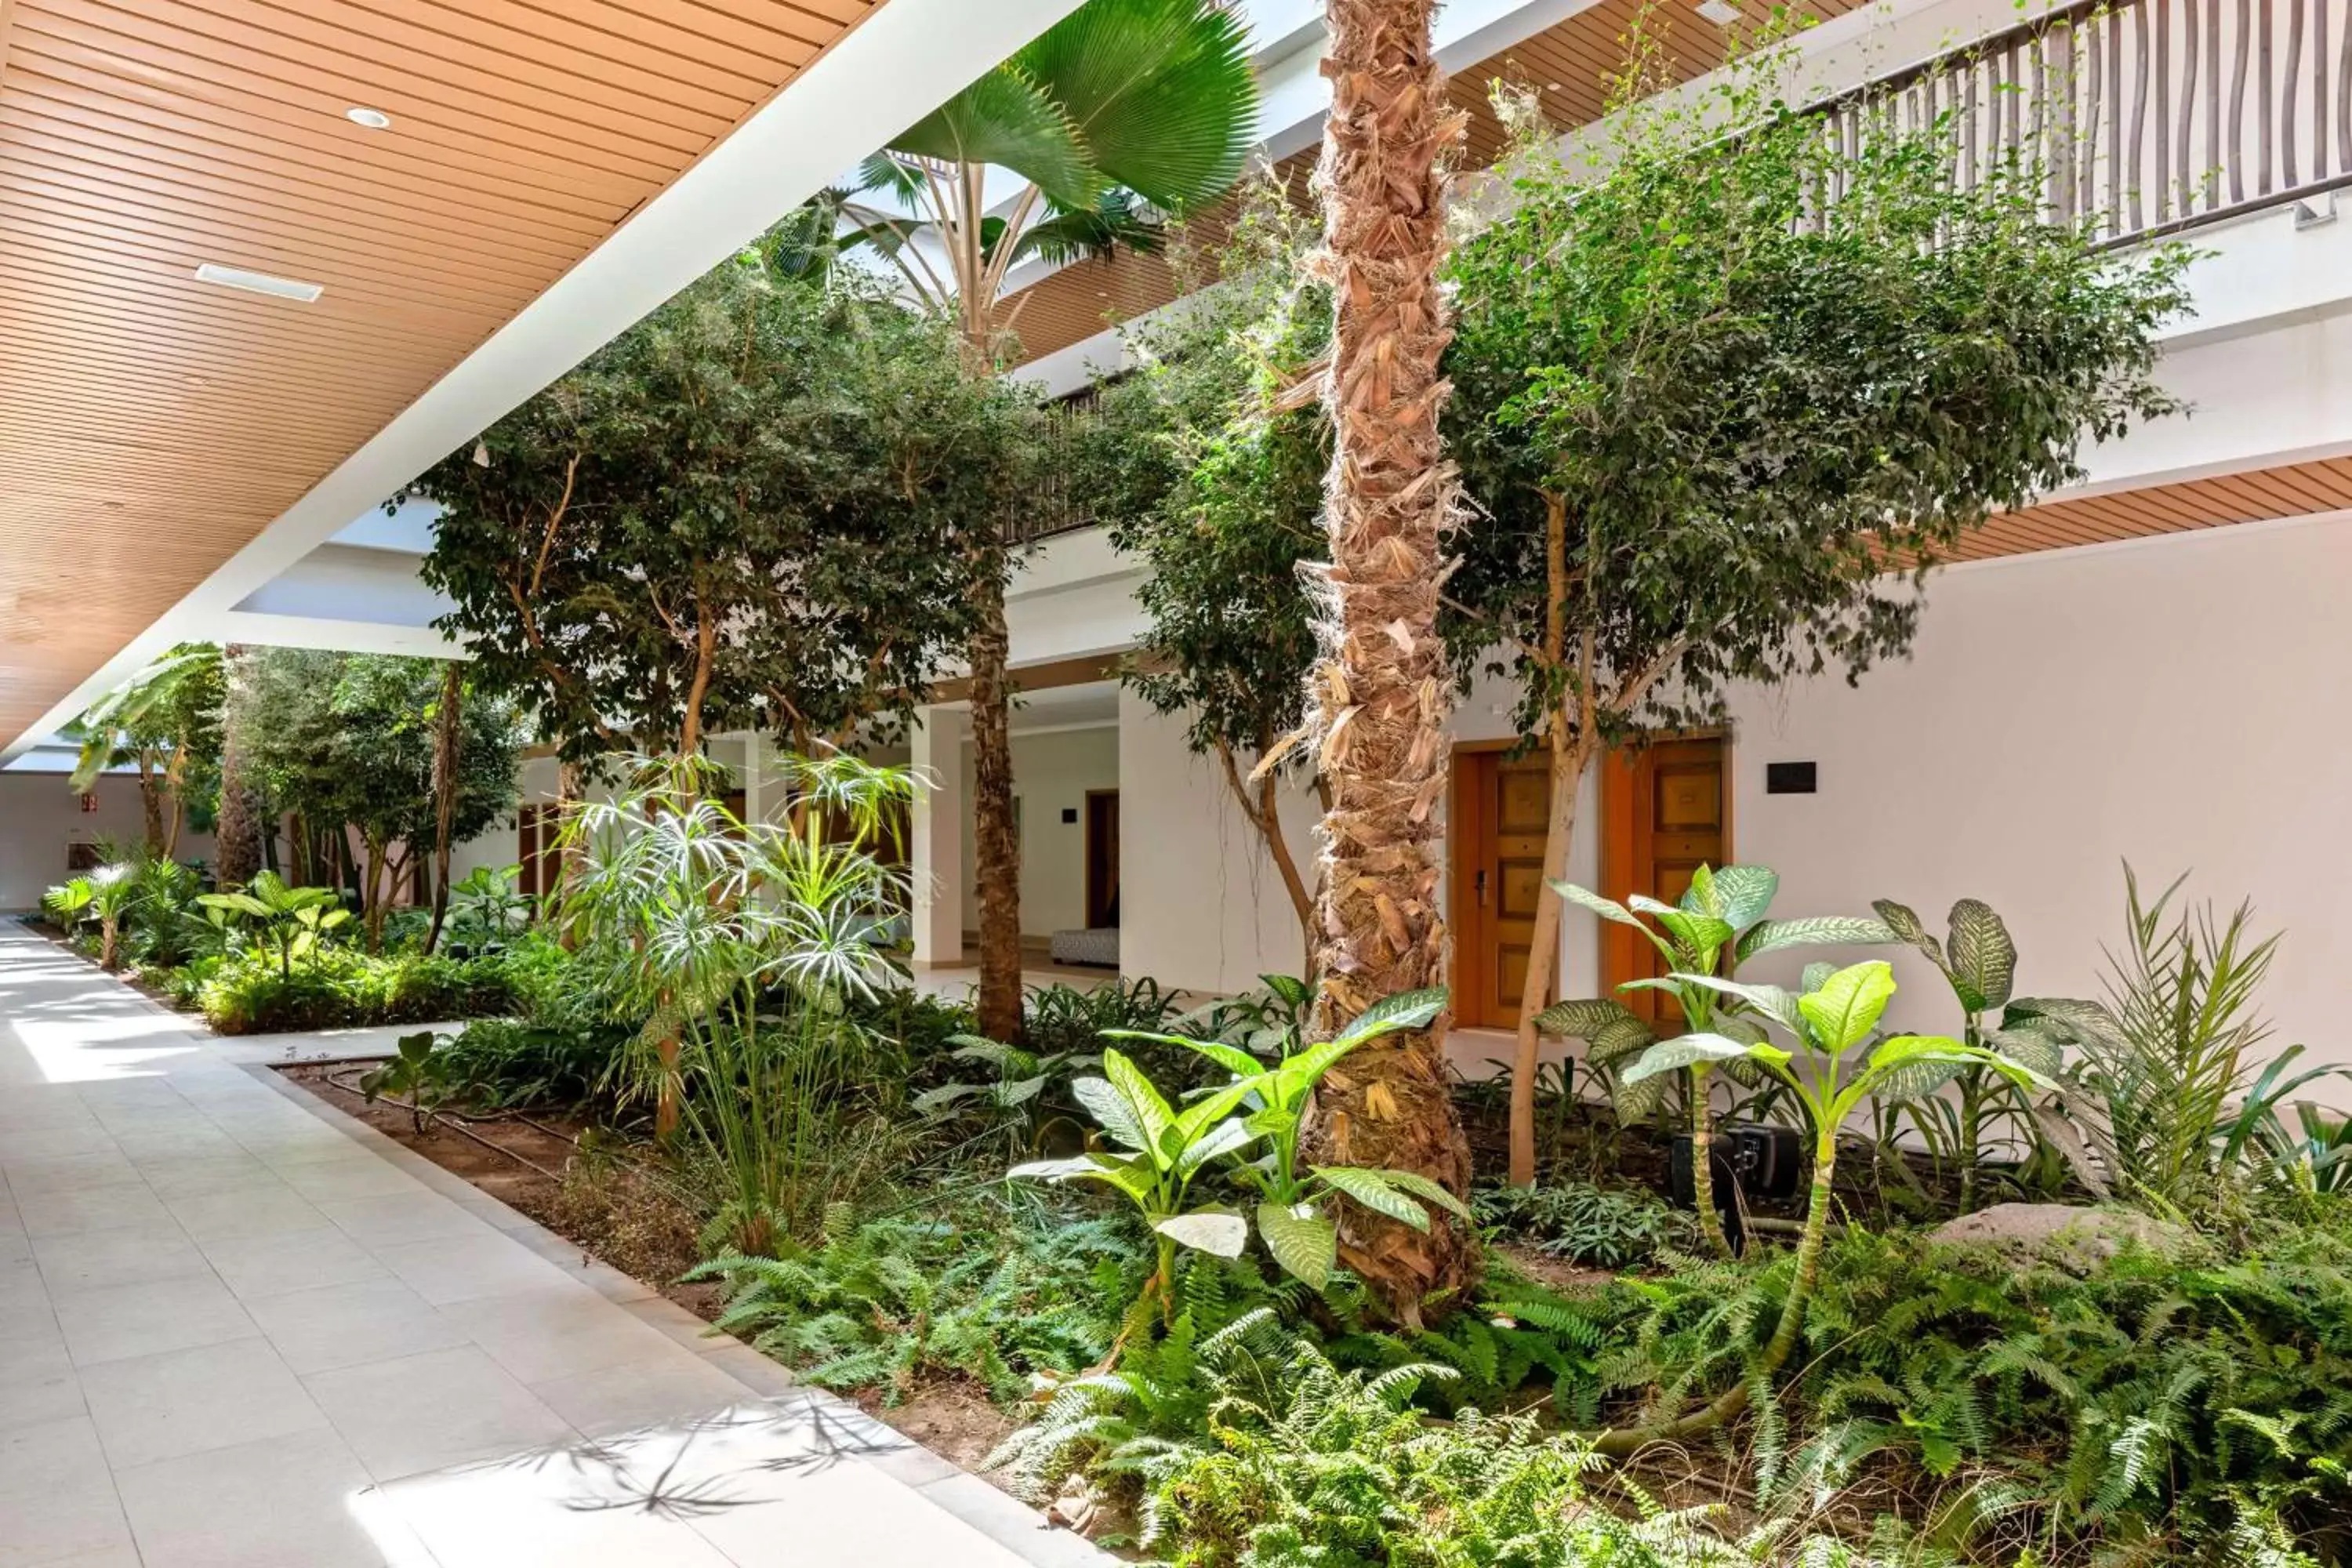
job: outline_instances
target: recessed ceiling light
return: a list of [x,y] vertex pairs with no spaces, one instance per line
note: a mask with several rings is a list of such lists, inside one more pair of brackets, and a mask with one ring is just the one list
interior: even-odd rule
[[346,118],[359,126],[373,130],[389,129],[393,122],[391,116],[382,110],[363,106],[352,106],[345,110]]
[[1727,0],[1701,0],[1696,10],[1700,16],[1718,26],[1728,26],[1741,20],[1742,14],[1738,6]]
[[194,277],[200,280],[226,287],[307,303],[314,301],[323,293],[323,285],[280,278],[262,273],[205,262],[195,268]]

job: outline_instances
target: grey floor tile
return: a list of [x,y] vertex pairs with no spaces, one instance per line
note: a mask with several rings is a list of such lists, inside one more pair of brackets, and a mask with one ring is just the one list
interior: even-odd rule
[[629,1432],[666,1423],[700,1419],[740,1405],[747,1395],[741,1384],[692,1354],[667,1345],[656,1359],[616,1365],[531,1383],[530,1390],[584,1435],[597,1436]]
[[56,1336],[58,1331],[53,1306],[47,1289],[37,1269],[19,1266],[0,1268],[0,1338]]
[[0,1564],[46,1565],[130,1549],[131,1540],[110,1469],[89,1418],[78,1416],[0,1431]]
[[79,1367],[256,1337],[260,1331],[227,1288],[208,1273],[159,1282],[152,1286],[106,1286],[89,1289],[52,1292],[62,1332],[76,1364]]
[[62,1335],[53,1331],[47,1333],[0,1339],[0,1431],[81,1416],[86,1413],[79,1380]]
[[37,1237],[111,1229],[166,1220],[170,1215],[160,1199],[142,1183],[36,1191],[17,1196],[17,1209],[26,1233]]
[[269,1234],[199,1241],[198,1246],[230,1289],[242,1298],[251,1299],[392,1278],[390,1271],[339,1228],[328,1227],[278,1231]]
[[491,1296],[554,1289],[585,1289],[566,1279],[562,1271],[501,1234],[483,1226],[478,1234],[370,1247],[375,1256],[425,1299],[440,1306]]
[[416,1179],[395,1166],[363,1152],[355,1152],[345,1157],[283,1167],[278,1173],[284,1183],[315,1204],[396,1195],[424,1191]]
[[318,1205],[330,1220],[370,1248],[448,1237],[489,1236],[495,1233],[483,1221],[438,1194],[420,1190],[376,1196],[329,1201]]
[[[384,1488],[387,1500],[423,1541],[441,1568],[726,1568],[730,1561],[659,1499],[667,1491],[656,1473],[614,1464],[602,1448],[534,1457],[530,1462],[480,1465],[400,1481]],[[960,1559],[941,1559],[935,1568],[963,1568]],[[824,1558],[803,1558],[802,1568],[819,1568]]]
[[469,1462],[499,1459],[577,1441],[577,1431],[477,1348],[472,1346],[313,1374],[305,1383],[347,1443],[380,1482]]
[[166,1196],[165,1205],[192,1238],[198,1242],[319,1229],[328,1226],[326,1215],[282,1182],[207,1194]]
[[452,1303],[440,1310],[503,1367],[526,1384],[648,1360],[677,1349],[667,1337],[584,1287],[562,1281],[549,1287]]
[[272,1169],[224,1137],[226,1152],[180,1154],[152,1157],[133,1154],[133,1162],[150,1187],[166,1201],[279,1184],[279,1178]]
[[106,1363],[84,1368],[80,1374],[90,1412],[110,1462],[123,1468],[265,1438],[324,1428],[328,1420],[266,1339],[253,1338],[211,1346]]
[[388,1277],[380,1279],[253,1299],[247,1310],[292,1369],[303,1374],[415,1356],[427,1352],[458,1348],[469,1343],[463,1331],[401,1281]]
[[28,1197],[42,1194],[82,1191],[100,1186],[144,1186],[143,1179],[131,1160],[114,1148],[110,1141],[105,1149],[58,1156],[4,1161],[0,1169],[5,1169],[11,1194],[21,1208]]
[[381,1568],[388,1555],[352,1501],[373,1484],[357,1458],[332,1434],[308,1433],[252,1442],[121,1469],[116,1475],[121,1499],[146,1568]]
[[43,1277],[51,1291],[60,1293],[111,1286],[136,1287],[159,1285],[162,1281],[212,1272],[201,1253],[166,1214],[154,1220],[121,1227],[58,1235],[35,1236],[32,1246]]

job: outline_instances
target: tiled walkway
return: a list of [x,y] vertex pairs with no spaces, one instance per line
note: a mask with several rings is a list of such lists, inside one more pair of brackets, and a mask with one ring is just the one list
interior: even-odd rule
[[780,1369],[739,1343],[701,1338],[698,1321],[454,1177],[287,1086],[256,1064],[287,1048],[191,1037],[176,1018],[10,921],[0,924],[0,1568],[337,1568],[357,1565],[790,1565],[793,1568],[1015,1568],[1109,1561],[1000,1494],[837,1401],[793,1389]]

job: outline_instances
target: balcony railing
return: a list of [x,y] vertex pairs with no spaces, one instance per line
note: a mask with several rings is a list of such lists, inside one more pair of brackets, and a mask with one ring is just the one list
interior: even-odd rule
[[2104,245],[2121,246],[2314,197],[2352,184],[2352,7],[2344,0],[2098,0],[2063,7],[1967,47],[1832,97],[1818,106],[1833,135],[1853,138],[1892,115],[1908,128],[1950,114],[1962,181],[2012,158],[2044,174],[2046,211],[2056,222],[2092,221]]

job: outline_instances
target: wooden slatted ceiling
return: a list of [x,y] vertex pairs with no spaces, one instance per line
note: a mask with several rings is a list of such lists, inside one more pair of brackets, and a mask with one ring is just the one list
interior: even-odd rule
[[[883,0],[0,0],[0,737],[14,735],[156,618]],[[193,269],[208,261],[325,285],[309,306],[196,282]],[[344,118],[353,105],[391,114],[390,130],[368,131]]]
[[[1549,120],[1564,129],[1588,124],[1602,116],[1611,75],[1623,68],[1625,34],[1646,0],[1602,0],[1506,51],[1454,74],[1448,87],[1448,99],[1470,115],[1461,167],[1484,170],[1502,156],[1506,135],[1488,101],[1490,84],[1498,79],[1538,89]],[[1180,292],[1177,278],[1164,259],[1124,253],[1114,259],[1068,265],[1013,297],[1013,326],[1025,358],[1036,359],[1092,337],[1109,324],[1135,318],[1171,301]],[[1677,79],[1689,79],[1722,63],[1727,31],[1693,15],[1694,0],[1669,0],[1660,12],[1661,65]],[[1309,148],[1277,163],[1274,173],[1301,197],[1320,148]],[[1206,247],[1213,249],[1233,215],[1230,202],[1195,220]],[[1853,9],[1865,0],[1804,0],[1803,10],[1824,18]],[[1738,0],[1750,26],[1764,24],[1780,0]]]
[[1970,535],[1952,556],[1958,560],[1979,560],[2248,522],[2352,510],[2352,458],[2337,458],[2056,501],[1995,517]]

